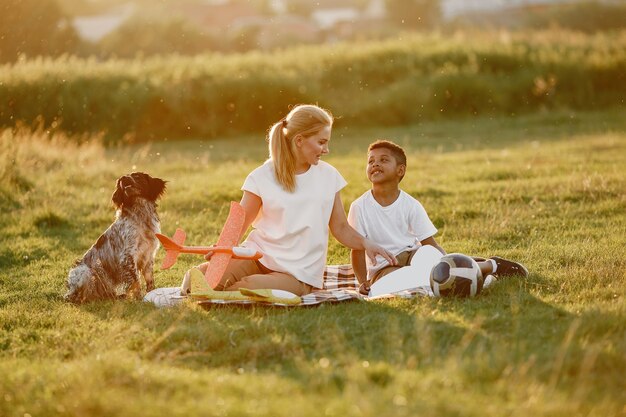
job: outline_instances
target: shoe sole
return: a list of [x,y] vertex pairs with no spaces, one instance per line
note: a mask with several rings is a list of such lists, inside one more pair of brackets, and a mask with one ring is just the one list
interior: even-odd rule
[[[500,260],[509,262],[513,262],[519,266],[525,272],[521,273],[515,273],[512,275],[516,275],[520,276],[525,277],[525,278],[529,276],[529,272],[527,268],[522,264],[517,262],[511,261],[507,259],[500,257],[495,256],[489,259]],[[497,274],[497,270],[496,273],[494,274]]]

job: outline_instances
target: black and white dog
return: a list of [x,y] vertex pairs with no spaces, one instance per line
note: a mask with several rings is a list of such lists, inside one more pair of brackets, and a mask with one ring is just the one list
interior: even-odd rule
[[141,293],[140,275],[143,275],[146,285],[146,291],[154,290],[153,269],[154,259],[159,243],[154,234],[161,232],[156,202],[165,191],[166,181],[141,172],[134,172],[118,179],[111,201],[116,208],[116,219],[69,272],[67,283],[68,292],[64,295],[66,300],[76,303],[83,303],[98,300],[116,298],[124,293],[138,299]]

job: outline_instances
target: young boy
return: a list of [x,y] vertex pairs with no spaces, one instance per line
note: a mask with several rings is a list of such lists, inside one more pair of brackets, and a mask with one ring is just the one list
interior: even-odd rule
[[[445,255],[445,251],[437,242],[434,237],[437,231],[422,205],[414,198],[399,188],[399,184],[406,173],[406,156],[404,150],[395,143],[385,140],[378,140],[369,146],[366,174],[373,187],[351,204],[347,220],[351,226],[367,238],[377,243],[396,256],[399,265],[393,266],[381,258],[377,258],[377,264],[373,266],[362,250],[351,250],[351,260],[353,269],[361,285],[360,291],[366,295],[371,285],[382,277],[404,266],[409,265],[412,257],[420,246],[431,245]],[[518,275],[527,276],[529,272],[520,264],[497,257],[489,259],[474,258],[478,263],[484,276],[491,274],[498,276]]]

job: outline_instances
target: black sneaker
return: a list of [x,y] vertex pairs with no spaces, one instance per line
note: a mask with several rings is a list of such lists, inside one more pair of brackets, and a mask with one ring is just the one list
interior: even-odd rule
[[512,276],[520,276],[525,278],[528,277],[529,273],[526,267],[519,263],[505,259],[500,257],[495,256],[490,258],[497,263],[497,268],[494,274],[497,278]]

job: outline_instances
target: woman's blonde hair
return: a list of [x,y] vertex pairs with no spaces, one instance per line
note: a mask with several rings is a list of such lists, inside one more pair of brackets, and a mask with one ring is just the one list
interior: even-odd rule
[[333,121],[333,117],[330,112],[316,105],[298,105],[291,110],[286,117],[282,119],[271,127],[268,134],[270,160],[272,160],[276,177],[278,181],[286,191],[291,192],[295,191],[296,181],[295,175],[296,165],[296,159],[295,148],[293,138],[298,135],[300,135],[306,138],[316,134],[326,127],[332,127]]

